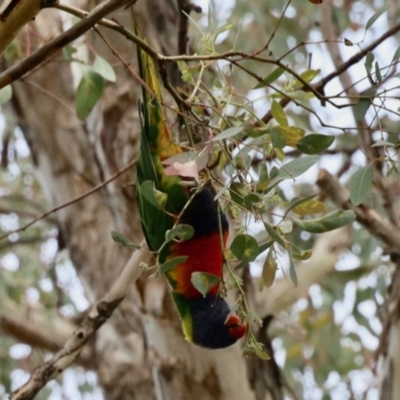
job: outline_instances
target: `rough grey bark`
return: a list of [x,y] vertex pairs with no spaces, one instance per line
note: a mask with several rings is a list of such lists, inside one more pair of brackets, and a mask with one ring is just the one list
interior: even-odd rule
[[388,297],[383,315],[383,328],[380,340],[380,344],[377,350],[377,367],[380,397],[381,400],[394,400],[400,397],[400,379],[397,378],[400,376],[400,257],[395,254],[392,258],[396,265],[396,269],[392,277],[392,281],[389,290]]

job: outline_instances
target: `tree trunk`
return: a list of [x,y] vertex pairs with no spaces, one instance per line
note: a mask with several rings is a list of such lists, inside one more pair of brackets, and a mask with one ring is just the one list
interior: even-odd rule
[[394,400],[400,398],[400,257],[396,255],[391,257],[396,265],[396,269],[393,275],[388,297],[383,320],[383,328],[377,353],[377,359],[378,363],[377,367],[380,396],[380,400]]

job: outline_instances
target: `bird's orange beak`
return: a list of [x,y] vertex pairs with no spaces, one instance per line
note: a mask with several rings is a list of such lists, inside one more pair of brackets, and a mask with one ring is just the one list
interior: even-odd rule
[[247,324],[246,322],[241,320],[237,315],[233,314],[228,317],[228,318],[225,324],[228,328],[229,334],[233,337],[237,339],[237,340],[241,338],[246,334],[247,328]]

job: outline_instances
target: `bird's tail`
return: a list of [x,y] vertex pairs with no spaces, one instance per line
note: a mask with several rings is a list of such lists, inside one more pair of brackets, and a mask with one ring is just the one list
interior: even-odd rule
[[143,102],[142,106],[143,118],[143,130],[150,148],[151,154],[159,157],[161,162],[173,156],[182,152],[181,147],[171,139],[171,134],[166,120],[165,109],[159,75],[153,60],[146,52],[138,47],[138,62],[140,75],[143,81],[142,86],[142,96]]

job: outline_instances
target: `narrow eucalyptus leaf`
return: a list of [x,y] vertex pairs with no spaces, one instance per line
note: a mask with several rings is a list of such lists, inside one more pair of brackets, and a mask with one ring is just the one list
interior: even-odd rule
[[112,239],[117,243],[125,247],[128,247],[133,249],[140,250],[142,246],[132,243],[130,240],[120,233],[115,231],[112,231],[111,234]]
[[264,87],[271,84],[272,83],[280,77],[285,71],[283,68],[279,67],[273,71],[266,77],[262,79],[262,81],[257,84],[253,89],[263,88]]
[[102,77],[97,73],[89,70],[84,73],[78,86],[76,93],[76,97],[75,102],[77,115],[80,120],[84,120],[89,114],[100,98],[103,92],[104,85],[104,81]]
[[289,271],[290,275],[292,281],[297,288],[298,284],[298,279],[296,270],[292,256],[291,251],[289,253],[289,259],[290,267]]
[[279,125],[286,126],[290,125],[289,124],[285,113],[282,107],[279,103],[274,100],[273,101],[271,107],[271,111],[272,115]]
[[154,182],[150,181],[145,181],[140,187],[140,192],[146,199],[148,201],[155,207],[164,211],[167,200],[167,194],[164,193],[157,190],[154,185]]
[[10,100],[12,96],[12,86],[10,85],[8,85],[0,89],[0,104],[3,104]]
[[354,211],[350,210],[343,211],[341,210],[337,210],[328,214],[321,218],[308,220],[294,220],[299,227],[308,232],[315,233],[321,233],[337,229],[350,223],[354,221],[356,218]]
[[365,29],[368,30],[376,21],[381,15],[387,11],[386,8],[383,8],[370,17],[368,21],[367,22]]
[[334,142],[335,138],[334,136],[323,135],[319,134],[312,134],[305,136],[299,140],[297,144],[297,148],[303,153],[311,155],[320,153],[324,151]]
[[273,249],[270,249],[266,258],[264,262],[262,273],[262,278],[265,286],[267,287],[271,287],[275,279],[276,274],[278,267],[274,254]]
[[161,274],[169,272],[171,270],[177,266],[177,265],[185,263],[188,258],[187,256],[180,256],[169,260],[164,263],[159,267],[158,272]]
[[373,180],[373,168],[371,164],[367,166],[359,169],[351,176],[351,177],[348,183],[350,190],[350,199],[353,204],[357,206],[362,203],[370,190],[372,186]]
[[235,127],[229,128],[219,134],[212,139],[212,141],[220,141],[224,139],[227,139],[232,138],[236,136],[243,131],[244,127],[242,126],[238,127]]

